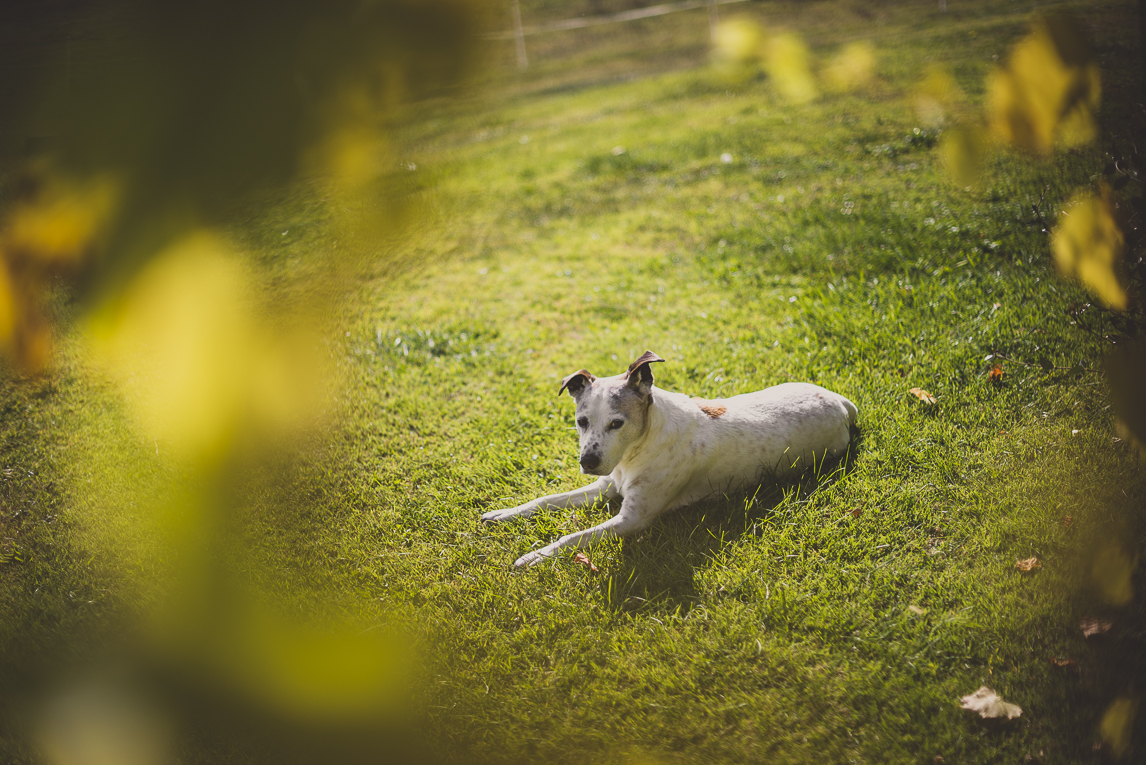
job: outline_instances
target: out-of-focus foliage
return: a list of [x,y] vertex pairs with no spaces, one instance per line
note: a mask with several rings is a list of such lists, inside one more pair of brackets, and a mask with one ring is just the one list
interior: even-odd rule
[[40,166],[27,168],[15,181],[15,200],[0,222],[0,348],[22,368],[33,373],[41,372],[49,362],[52,346],[50,328],[43,306],[43,296],[52,279],[62,275],[75,275],[106,231],[119,195],[119,185],[110,174],[91,176],[84,180],[69,178]]
[[1117,544],[1112,544],[1105,547],[1096,555],[1092,570],[1093,579],[1103,599],[1114,606],[1122,606],[1132,602],[1134,593],[1131,579],[1136,563],[1123,547]]
[[56,765],[153,765],[170,760],[173,735],[171,722],[148,705],[136,694],[104,681],[93,681],[72,689],[52,701],[41,720],[37,736],[41,750],[47,761]]
[[981,126],[971,123],[956,126],[945,131],[940,143],[940,152],[945,166],[957,185],[966,187],[978,184],[988,147],[986,137]]
[[[464,76],[477,9],[466,0],[307,3],[295,1],[276,4],[273,14],[256,2],[126,3],[80,5],[78,23],[115,19],[116,29],[89,44],[86,67],[76,69],[64,109],[48,110],[35,82],[11,84],[4,92],[19,94],[0,117],[0,133],[35,136],[44,122],[51,123],[50,162],[33,169],[38,192],[20,194],[0,233],[13,290],[35,294],[37,279],[10,272],[35,273],[86,260],[79,291],[93,303],[115,294],[145,262],[197,227],[224,224],[253,192],[305,175],[323,178],[347,223],[377,235],[396,224],[396,205],[386,203],[385,179],[396,163],[384,127],[388,114],[414,97],[456,86]],[[25,369],[38,370],[44,362],[38,325],[23,306],[0,311],[0,331],[10,325],[8,344]],[[345,246],[340,259],[362,253]]]
[[758,23],[746,18],[729,18],[721,21],[717,28],[713,55],[718,65],[727,71],[750,70],[758,66],[762,60],[766,39],[766,32]]
[[1076,276],[1108,306],[1123,310],[1127,305],[1127,296],[1120,272],[1125,241],[1122,231],[1115,217],[1114,204],[1111,190],[1103,184],[1097,194],[1080,191],[1063,211],[1059,222],[1052,234],[1052,250],[1057,266],[1064,275]]
[[821,72],[826,88],[835,92],[844,92],[863,87],[872,81],[876,67],[876,58],[874,48],[868,41],[857,41],[844,46],[827,64]]
[[1073,146],[1094,141],[1098,131],[1096,117],[1101,99],[1101,76],[1077,19],[1066,15],[1052,15],[1037,20],[1029,34],[1015,46],[1005,66],[995,71],[988,80],[988,96],[991,131],[1002,143],[1043,155],[1051,153],[1057,143]]
[[1143,404],[1142,392],[1146,379],[1146,348],[1140,343],[1123,343],[1107,355],[1105,362],[1106,379],[1111,390],[1113,407],[1119,424],[1120,435],[1135,445],[1142,457],[1146,459],[1146,408]]
[[159,254],[94,318],[91,332],[99,358],[120,382],[140,428],[148,441],[158,441],[184,455],[210,461],[230,455],[238,440],[251,444],[274,443],[312,421],[321,408],[326,354],[319,351],[320,339],[295,316],[287,326],[271,325],[261,319],[254,279],[220,237],[202,231],[186,236]]
[[1139,703],[1137,699],[1125,698],[1119,698],[1112,703],[1104,713],[1100,723],[1099,730],[1104,742],[1109,745],[1111,752],[1117,759],[1125,755],[1130,745],[1134,721],[1136,717]]
[[[757,73],[761,68],[766,72],[778,95],[794,105],[806,103],[820,97],[820,86],[814,73],[813,56],[801,37],[793,32],[769,33],[755,21],[744,17],[722,20],[717,30],[713,53],[714,63],[725,75],[735,79],[744,79]],[[824,67],[821,73],[824,88],[834,92],[853,90],[869,84],[875,75],[876,57],[874,48],[869,42],[859,41],[844,46]]]
[[814,77],[811,71],[811,55],[807,47],[799,36],[793,33],[782,33],[771,38],[766,49],[765,68],[772,79],[778,92],[789,102],[799,104],[808,102],[818,97],[819,91]]
[[916,112],[923,125],[928,128],[939,128],[965,108],[965,95],[950,73],[939,67],[931,66],[917,87],[913,100]]
[[[76,28],[104,25],[84,43],[81,63],[72,67],[63,106],[36,80],[0,83],[9,100],[0,114],[0,136],[27,136],[35,156],[21,168],[2,168],[11,188],[0,211],[0,345],[22,373],[48,370],[52,347],[47,292],[60,284],[77,300],[93,359],[121,392],[136,442],[154,450],[156,466],[144,466],[130,449],[71,454],[76,475],[114,475],[123,483],[110,489],[81,481],[65,489],[90,528],[88,542],[133,563],[120,572],[147,595],[130,672],[152,674],[151,689],[170,702],[145,714],[117,679],[68,678],[41,715],[41,747],[52,762],[155,763],[168,756],[164,718],[192,708],[210,710],[227,698],[237,718],[255,725],[369,731],[401,725],[408,711],[402,678],[412,661],[391,638],[342,625],[338,614],[308,620],[283,616],[265,593],[267,574],[240,533],[250,485],[275,484],[274,465],[293,458],[304,436],[314,437],[330,404],[330,354],[322,340],[357,267],[383,253],[415,213],[393,182],[399,167],[388,126],[412,99],[450,92],[464,83],[479,9],[468,0],[284,2],[273,5],[245,2],[160,3],[128,0],[65,5]],[[332,242],[306,253],[305,282],[285,291],[223,233],[263,192],[303,180],[326,204]],[[59,23],[52,14],[25,3],[11,16],[15,23]],[[29,69],[7,65],[11,49],[0,52],[0,74]],[[323,745],[323,761],[346,761]],[[46,45],[39,52],[49,59],[60,51]]]

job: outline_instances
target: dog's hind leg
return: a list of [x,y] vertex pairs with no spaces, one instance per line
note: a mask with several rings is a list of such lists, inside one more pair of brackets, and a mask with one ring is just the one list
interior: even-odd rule
[[527,517],[542,509],[558,509],[575,508],[593,504],[603,496],[610,499],[618,496],[615,484],[606,476],[583,488],[567,492],[541,497],[513,508],[496,510],[485,513],[480,517],[484,521],[501,521],[516,517]]
[[528,553],[517,560],[515,566],[523,567],[535,565],[544,559],[553,555],[559,550],[566,547],[581,549],[588,546],[601,539],[627,534],[644,528],[649,524],[649,520],[634,513],[626,513],[623,506],[622,511],[617,515],[594,527],[564,536],[548,546]]

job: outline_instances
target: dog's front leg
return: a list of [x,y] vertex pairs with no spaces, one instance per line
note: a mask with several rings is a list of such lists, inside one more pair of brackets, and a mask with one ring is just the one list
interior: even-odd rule
[[639,512],[634,503],[626,499],[617,515],[594,527],[564,536],[546,547],[528,553],[517,560],[515,566],[532,566],[553,555],[562,548],[582,549],[601,539],[622,535],[638,531],[648,526],[653,516]]
[[575,508],[593,504],[601,497],[612,498],[618,496],[615,484],[607,475],[587,486],[568,492],[544,496],[512,508],[496,510],[485,513],[480,517],[484,521],[501,521],[516,517],[527,517],[542,509],[554,509]]

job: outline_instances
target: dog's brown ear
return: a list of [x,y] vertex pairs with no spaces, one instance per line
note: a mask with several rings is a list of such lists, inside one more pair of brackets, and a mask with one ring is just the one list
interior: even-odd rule
[[627,382],[629,386],[636,389],[645,394],[650,392],[653,382],[653,377],[649,364],[666,361],[651,351],[646,351],[628,367]]
[[558,393],[558,396],[568,388],[571,396],[575,397],[580,394],[585,385],[594,382],[597,378],[587,370],[582,369],[569,375],[563,379],[563,383]]

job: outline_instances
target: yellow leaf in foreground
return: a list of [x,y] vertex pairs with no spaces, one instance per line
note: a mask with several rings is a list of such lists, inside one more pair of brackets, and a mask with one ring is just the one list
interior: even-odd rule
[[1063,212],[1059,223],[1052,235],[1052,249],[1056,264],[1063,274],[1077,277],[1109,307],[1121,310],[1127,306],[1127,294],[1121,282],[1119,272],[1124,246],[1124,237],[1114,215],[1112,193],[1103,185],[1098,195],[1085,193],[1077,194]]
[[1101,100],[1101,83],[1098,67],[1092,60],[1079,23],[1069,16],[1057,15],[1038,20],[1028,35],[1016,45],[1006,65],[989,76],[987,92],[992,132],[1002,142],[1036,153],[1049,154],[1057,141],[1072,146],[1093,141],[1097,136],[1096,114]]
[[1114,701],[1108,708],[1104,714],[1100,724],[1100,733],[1104,741],[1109,744],[1113,754],[1117,757],[1121,757],[1129,747],[1133,725],[1139,703],[1137,699],[1121,698]]
[[806,103],[818,97],[819,93],[811,72],[809,51],[800,37],[791,33],[785,33],[773,37],[767,47],[767,70],[778,93],[791,103],[798,104]]
[[149,440],[163,441],[185,456],[208,459],[222,456],[242,439],[271,443],[315,415],[321,403],[325,364],[314,337],[282,327],[271,327],[256,307],[257,290],[246,269],[220,238],[202,231],[182,239],[153,259],[117,302],[95,317],[90,330],[97,355],[121,384],[138,425]]
[[760,62],[765,37],[763,29],[754,20],[743,18],[734,18],[721,21],[717,27],[713,54],[718,63],[737,65],[748,65]]
[[873,78],[876,62],[874,48],[866,40],[847,44],[827,65],[821,74],[828,89],[838,92],[850,91],[868,84]]
[[36,182],[37,190],[18,202],[5,223],[1,244],[8,257],[45,264],[74,264],[83,258],[97,237],[107,225],[119,198],[119,184],[107,175],[82,181],[46,176]]
[[936,128],[944,124],[952,114],[959,110],[965,101],[965,95],[954,79],[946,70],[933,66],[916,88],[914,104],[918,118],[927,127]]
[[977,692],[961,698],[962,708],[977,712],[984,718],[1003,718],[1012,719],[1021,715],[1022,711],[1019,706],[1006,702],[991,689],[983,685]]
[[987,149],[987,142],[982,129],[976,125],[962,125],[945,132],[940,145],[940,153],[946,168],[957,185],[961,187],[976,186],[979,179]]
[[1101,550],[1095,559],[1092,569],[1092,576],[1104,600],[1113,605],[1119,606],[1129,603],[1133,598],[1132,573],[1136,563],[1120,545],[1112,544]]

